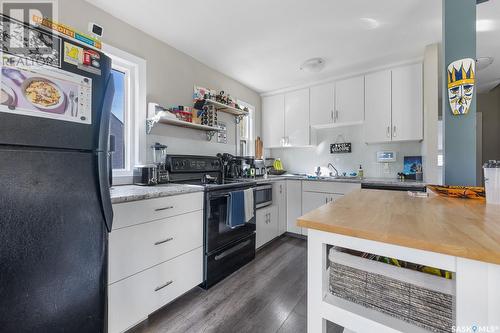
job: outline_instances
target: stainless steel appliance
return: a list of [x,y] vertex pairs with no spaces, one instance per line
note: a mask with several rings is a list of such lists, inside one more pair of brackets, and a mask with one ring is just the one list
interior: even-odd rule
[[[107,291],[108,233],[112,228],[113,213],[108,182],[108,157],[110,116],[114,92],[114,85],[111,71],[111,59],[99,50],[83,43],[48,30],[42,30],[2,15],[3,50],[1,70],[2,95],[10,96],[0,106],[0,218],[1,223],[0,244],[0,331],[8,332],[107,332]],[[62,52],[68,47],[93,56],[92,63],[81,63],[82,58],[70,62]],[[28,46],[18,56],[9,48]]]
[[273,200],[272,193],[272,184],[258,184],[255,191],[255,199],[256,207],[257,209],[271,205]]
[[138,165],[134,167],[133,174],[133,183],[136,185],[147,186],[158,185],[158,170],[156,164],[148,164],[146,165]]
[[266,168],[264,160],[260,159],[255,159],[254,161],[255,175],[258,176],[263,176],[266,172]]
[[167,146],[157,142],[151,146],[153,153],[153,160],[156,167],[156,178],[158,184],[164,184],[169,182],[169,173],[166,168]]
[[170,175],[170,181],[174,183],[192,184],[204,186],[204,281],[201,286],[207,289],[255,258],[255,206],[254,210],[254,217],[247,222],[237,227],[230,227],[228,209],[230,193],[250,189],[256,187],[256,182],[247,179],[223,177],[223,163],[218,157],[180,155],[168,155],[166,167]]

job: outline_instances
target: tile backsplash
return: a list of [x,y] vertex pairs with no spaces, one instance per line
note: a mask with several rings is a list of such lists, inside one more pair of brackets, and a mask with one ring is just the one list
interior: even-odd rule
[[[389,178],[393,178],[397,177],[397,173],[403,171],[403,162],[404,156],[410,156],[421,155],[421,142],[415,142],[387,143],[379,144],[366,144],[364,140],[363,125],[359,125],[337,128],[316,130],[312,129],[312,135],[316,137],[317,145],[313,147],[299,148],[290,148],[274,149],[267,151],[270,156],[276,158],[281,158],[284,167],[288,172],[313,174],[317,166],[321,166],[323,174],[328,175],[327,164],[331,163],[338,169],[339,173],[344,173],[357,172],[360,164],[362,165],[365,177]],[[343,141],[352,143],[352,153],[336,154],[330,154],[330,144]],[[376,157],[376,151],[388,150],[397,152],[397,161],[392,163],[378,163]]]

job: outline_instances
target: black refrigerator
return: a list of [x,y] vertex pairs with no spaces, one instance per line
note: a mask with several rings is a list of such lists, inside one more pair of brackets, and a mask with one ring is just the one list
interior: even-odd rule
[[1,76],[0,139],[0,332],[107,332],[107,245],[113,217],[108,180],[108,152],[109,122],[114,90],[113,80],[110,74],[111,60],[99,50],[77,40],[1,16],[3,58]]

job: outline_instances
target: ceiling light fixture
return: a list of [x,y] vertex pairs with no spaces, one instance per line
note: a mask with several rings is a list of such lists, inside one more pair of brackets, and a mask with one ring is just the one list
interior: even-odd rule
[[378,28],[380,25],[379,21],[373,18],[369,18],[367,17],[365,18],[360,18],[360,20],[364,25],[367,29],[372,30]]
[[480,57],[476,59],[476,70],[482,70],[484,69],[493,63],[494,59],[493,57]]
[[478,32],[482,32],[491,31],[495,29],[495,22],[492,20],[486,19],[476,20],[476,31]]
[[312,58],[307,60],[301,64],[300,69],[300,70],[312,72],[316,73],[321,71],[325,66],[325,60],[321,58],[317,57],[318,58]]

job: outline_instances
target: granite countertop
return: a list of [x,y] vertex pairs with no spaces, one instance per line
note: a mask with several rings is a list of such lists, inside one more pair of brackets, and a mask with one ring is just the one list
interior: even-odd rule
[[379,190],[356,190],[333,202],[322,206],[306,214],[298,219],[298,226],[311,229],[402,246],[497,264],[500,264],[500,205],[487,204],[482,200],[442,197],[430,192],[429,197],[423,198],[409,196],[406,192]]
[[278,176],[269,175],[267,179],[265,179],[262,177],[257,177],[256,180],[257,183],[261,183],[277,181],[286,180],[294,180],[313,181],[330,182],[353,183],[367,184],[388,185],[386,186],[397,185],[411,186],[418,187],[422,187],[426,185],[426,183],[422,181],[408,180],[401,180],[393,178],[365,178],[361,179],[357,178],[342,178],[318,177],[312,177],[304,175],[285,174]]
[[111,202],[114,204],[132,201],[142,200],[183,194],[197,192],[201,192],[205,189],[201,186],[178,184],[166,184],[162,185],[149,186],[127,185],[113,186],[110,191],[111,197]]

